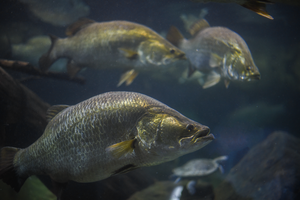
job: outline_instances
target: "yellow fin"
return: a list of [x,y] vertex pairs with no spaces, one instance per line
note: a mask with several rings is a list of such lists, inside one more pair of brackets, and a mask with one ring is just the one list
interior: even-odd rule
[[67,36],[71,36],[78,32],[78,31],[82,29],[88,25],[92,23],[95,23],[95,21],[87,18],[83,18],[81,19],[80,19],[69,26],[67,28],[65,33]]
[[221,75],[215,72],[211,72],[207,77],[203,86],[203,89],[206,89],[213,86],[219,82],[221,78]]
[[211,53],[210,59],[209,62],[210,67],[215,68],[213,67],[217,67],[221,65],[223,61],[223,58],[222,58],[218,55],[214,53]]
[[196,33],[197,33],[206,28],[210,27],[209,23],[204,19],[202,19],[196,22],[190,27],[189,32],[193,37]]
[[260,15],[269,19],[273,20],[274,18],[267,12],[266,7],[266,3],[270,3],[266,1],[267,2],[261,1],[250,1],[248,2],[247,2],[241,5],[244,7],[250,10],[255,12]]
[[50,109],[49,107],[46,113],[46,117],[48,122],[52,120],[56,115],[65,109],[69,107],[69,105],[53,105],[55,106],[51,106]]
[[130,49],[120,48],[118,48],[121,53],[127,58],[133,60],[131,59],[136,59],[138,55],[138,54],[137,52]]
[[180,32],[175,26],[171,26],[166,37],[167,40],[174,45],[178,47],[179,43],[183,40],[184,40],[184,38],[182,34]]
[[120,78],[119,82],[117,86],[118,87],[124,83],[126,80],[126,86],[130,85],[138,74],[138,72],[137,72],[133,69],[131,70],[130,70],[122,74]]
[[133,152],[134,148],[134,142],[137,140],[135,139],[131,139],[133,140],[129,140],[114,144],[106,148],[106,151],[110,153],[116,158],[118,159],[119,158]]

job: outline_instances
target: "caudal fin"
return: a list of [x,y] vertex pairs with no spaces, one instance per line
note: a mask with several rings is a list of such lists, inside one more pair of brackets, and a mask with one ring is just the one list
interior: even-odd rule
[[51,46],[47,53],[44,54],[40,57],[39,62],[39,66],[40,68],[43,72],[47,71],[54,62],[56,59],[51,58],[50,55],[53,49],[54,45],[58,39],[59,38],[53,35],[49,35],[51,40]]
[[0,156],[0,180],[1,180],[12,187],[18,193],[24,183],[28,177],[22,177],[18,175],[14,165],[13,162],[15,155],[20,149],[11,147],[5,147],[1,149]]

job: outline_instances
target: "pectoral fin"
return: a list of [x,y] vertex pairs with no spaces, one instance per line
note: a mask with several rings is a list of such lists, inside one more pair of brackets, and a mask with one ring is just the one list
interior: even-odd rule
[[215,72],[211,72],[207,77],[205,81],[203,87],[202,85],[203,89],[205,89],[213,86],[219,82],[221,78],[221,75]]
[[106,148],[106,151],[112,154],[113,156],[114,157],[118,159],[119,158],[128,154],[132,153],[135,147],[134,145],[136,140],[137,139],[131,139],[133,140],[128,140],[118,143],[112,145]]
[[138,53],[137,52],[130,49],[122,48],[118,48],[119,51],[127,58],[131,60],[136,59],[138,57]]
[[214,53],[211,53],[210,59],[209,62],[210,67],[214,68],[215,67],[221,66],[222,62],[223,62],[223,58]]
[[247,1],[246,3],[242,4],[242,6],[257,13],[257,14],[272,20],[274,19],[266,10],[266,3],[270,3],[267,1]]
[[117,86],[118,87],[124,83],[125,82],[126,82],[126,86],[130,85],[138,74],[138,72],[137,72],[133,69],[131,70],[130,70],[122,74],[120,78],[119,82]]

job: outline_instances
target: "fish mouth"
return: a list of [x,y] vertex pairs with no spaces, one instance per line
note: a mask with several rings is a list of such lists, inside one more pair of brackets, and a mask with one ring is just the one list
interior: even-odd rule
[[198,131],[198,132],[195,133],[191,141],[192,142],[196,143],[202,141],[209,140],[213,140],[215,139],[214,135],[210,133],[210,129],[207,127],[203,129]]
[[187,58],[185,54],[183,53],[182,53],[178,55],[177,58],[178,59],[183,60],[187,60]]
[[261,75],[258,73],[254,74],[253,73],[250,77],[249,75],[248,81],[255,80],[260,80],[261,79]]

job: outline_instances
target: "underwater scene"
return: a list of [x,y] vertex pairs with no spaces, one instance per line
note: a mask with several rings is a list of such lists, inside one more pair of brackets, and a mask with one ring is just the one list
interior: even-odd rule
[[299,32],[300,0],[100,0],[4,0],[0,5],[0,199],[7,200],[207,200],[300,200],[300,37]]

